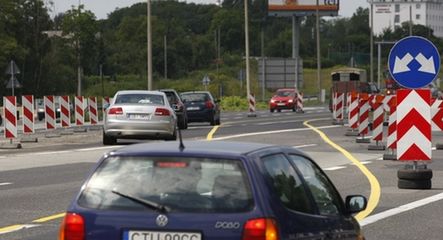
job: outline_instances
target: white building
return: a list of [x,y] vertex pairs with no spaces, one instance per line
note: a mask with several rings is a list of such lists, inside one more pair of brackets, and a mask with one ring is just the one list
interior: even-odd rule
[[443,37],[443,0],[368,0],[368,2],[373,4],[374,34],[378,35],[382,34],[383,30],[389,28],[394,30],[396,26],[400,27],[403,22],[408,22],[412,20],[413,24],[418,24],[430,27],[434,31],[434,35],[438,37]]

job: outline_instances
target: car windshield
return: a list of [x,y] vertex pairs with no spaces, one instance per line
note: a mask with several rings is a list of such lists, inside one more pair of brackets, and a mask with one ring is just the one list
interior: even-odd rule
[[79,199],[79,204],[85,207],[99,209],[108,209],[143,210],[152,211],[152,209],[114,193],[119,192],[140,199],[166,207],[172,212],[242,212],[251,210],[253,206],[250,187],[241,161],[203,158],[149,157],[110,157],[103,162],[87,184]]
[[209,96],[207,94],[203,93],[191,93],[189,94],[185,94],[181,95],[182,99],[188,102],[192,102],[207,101],[209,100]]
[[147,104],[164,105],[164,100],[163,96],[154,94],[120,94],[116,96],[115,104]]
[[277,96],[286,97],[290,96],[293,92],[291,91],[277,91],[277,95],[276,93]]

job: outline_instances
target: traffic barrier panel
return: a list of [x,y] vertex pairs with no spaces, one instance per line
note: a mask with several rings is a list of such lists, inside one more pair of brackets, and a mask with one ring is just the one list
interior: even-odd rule
[[383,140],[383,129],[384,115],[383,100],[384,96],[380,95],[377,95],[374,100],[375,102],[373,105],[374,110],[373,113],[373,126],[372,124],[373,133],[372,131],[373,136],[373,140],[377,141],[376,142],[376,145],[370,145],[368,146],[368,150],[385,150],[385,145],[381,144]]
[[17,137],[17,106],[16,97],[14,96],[6,96],[3,98],[4,106],[4,134],[5,138],[12,139]]
[[390,152],[391,153],[386,153],[383,155],[383,159],[386,160],[397,160],[397,144],[396,146],[397,140],[396,133],[397,129],[396,122],[397,118],[396,116],[397,102],[397,98],[395,95],[391,95],[388,102],[387,103],[389,107],[389,119],[387,137],[387,143],[386,145]]
[[95,97],[89,97],[88,106],[89,104],[89,112],[90,122],[92,125],[96,125],[98,122],[97,102],[97,98]]
[[359,97],[359,136],[356,140],[357,143],[369,143],[371,139],[367,137],[367,136],[369,132],[369,111],[370,107],[369,102],[369,98],[368,94],[364,93],[361,93]]
[[111,102],[111,98],[109,97],[103,97],[102,100],[102,119],[104,122],[106,112],[106,108],[110,105]]
[[257,116],[256,115],[256,106],[255,108],[256,104],[256,103],[254,94],[249,94],[248,98],[249,110],[248,116],[253,117]]
[[349,128],[345,135],[348,136],[358,136],[359,134],[358,128],[359,124],[359,96],[357,92],[353,91],[352,91],[349,97],[350,101],[348,115],[348,122]]
[[61,126],[65,128],[70,127],[71,123],[71,119],[70,102],[70,97],[68,96],[61,96],[59,102],[60,100],[60,112]]
[[79,126],[83,126],[84,124],[85,117],[84,114],[84,100],[83,96],[75,96],[75,113],[76,125]]
[[35,123],[34,116],[35,109],[34,108],[34,96],[32,95],[23,95],[22,98],[22,106],[23,108],[22,113],[23,117],[22,118],[23,122],[22,127],[23,125],[23,133],[26,134],[31,134],[35,132],[34,127]]
[[415,161],[419,160],[424,161],[431,160],[432,151],[431,132],[430,98],[431,94],[429,89],[420,89],[416,90],[406,89],[401,89],[397,91],[398,104],[397,102],[397,148],[398,160],[403,161]]
[[54,96],[44,96],[44,100],[45,116],[45,125],[47,130],[51,130],[56,128],[56,111],[55,107]]
[[300,91],[297,95],[297,104],[296,102],[297,108],[297,112],[301,112],[304,113],[303,107],[304,109],[303,102],[303,93],[301,92]]

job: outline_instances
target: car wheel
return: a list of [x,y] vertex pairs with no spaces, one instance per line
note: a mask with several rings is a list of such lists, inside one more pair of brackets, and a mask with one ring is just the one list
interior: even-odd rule
[[401,189],[431,189],[432,185],[431,179],[423,180],[412,180],[402,179],[398,179],[398,188]]
[[220,124],[220,119],[219,117],[216,121],[216,125],[220,125],[221,123]]
[[177,129],[174,129],[174,131],[173,135],[170,136],[165,139],[167,141],[175,141],[177,138]]
[[295,105],[292,109],[293,112],[296,112],[296,108]]
[[397,171],[397,175],[399,179],[412,180],[425,180],[432,179],[433,175],[432,169],[415,169],[417,170],[409,169],[400,169]]
[[212,126],[216,125],[216,122],[215,115],[213,115],[211,120],[210,121],[210,125]]
[[270,112],[273,113],[274,111],[274,109],[270,109]]
[[103,131],[103,144],[106,145],[115,145],[117,143],[117,139],[114,137],[106,135]]
[[281,112],[281,109],[277,109],[277,112]]

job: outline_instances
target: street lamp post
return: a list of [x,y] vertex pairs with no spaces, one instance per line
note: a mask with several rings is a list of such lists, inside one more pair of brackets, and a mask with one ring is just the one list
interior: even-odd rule
[[316,38],[317,58],[317,81],[318,87],[319,99],[323,102],[321,90],[321,62],[320,43],[320,34],[319,25],[320,27],[319,18],[319,0],[316,0]]
[[151,30],[151,0],[147,0],[147,86],[148,90],[152,90],[152,49]]

